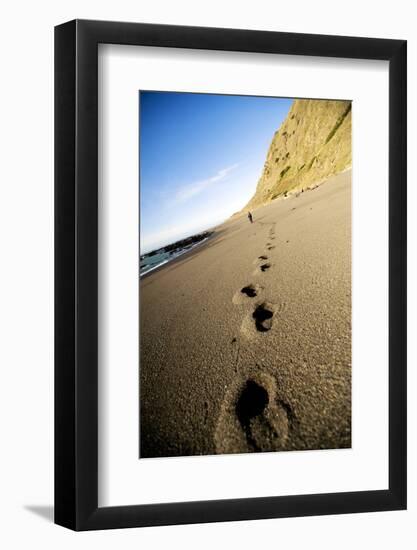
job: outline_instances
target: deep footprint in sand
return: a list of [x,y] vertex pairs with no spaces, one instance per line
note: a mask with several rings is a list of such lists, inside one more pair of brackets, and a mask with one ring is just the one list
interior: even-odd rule
[[255,284],[250,284],[243,287],[234,294],[232,301],[235,304],[241,304],[245,302],[250,299],[257,297],[262,290],[262,286]]
[[258,300],[253,310],[246,315],[243,320],[241,326],[241,332],[247,339],[251,340],[265,337],[266,335],[273,327],[274,315],[276,311],[276,306],[267,301],[259,302]]
[[257,296],[257,292],[255,287],[253,285],[249,285],[244,287],[243,287],[240,292],[250,298],[256,297]]
[[[253,273],[254,276],[258,275],[258,277],[260,273],[264,273],[270,269],[272,265],[272,264],[268,262],[266,263],[260,263],[256,268]],[[258,260],[257,260],[253,263],[257,263],[260,261]]]
[[273,391],[269,390],[259,381],[248,379],[244,385],[236,404],[236,415],[245,435],[248,446],[251,451],[271,451],[284,444],[287,440],[289,429],[289,424],[286,410],[273,400]]
[[265,302],[258,305],[255,309],[252,315],[253,319],[255,320],[255,324],[257,331],[261,332],[265,332],[269,331],[272,327],[273,318],[274,312],[272,305]]
[[267,259],[268,261],[268,256],[266,255],[262,255],[258,257],[253,261],[254,266],[255,265],[260,266],[261,263],[266,261]]
[[216,452],[223,453],[273,451],[285,449],[291,428],[292,409],[277,397],[277,391],[275,379],[266,372],[257,372],[250,376],[234,384],[225,396],[216,428],[215,435]]

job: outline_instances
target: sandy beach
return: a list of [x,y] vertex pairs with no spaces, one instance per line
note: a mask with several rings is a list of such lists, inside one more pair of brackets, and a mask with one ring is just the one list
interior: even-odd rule
[[217,228],[213,237],[194,250],[142,278],[140,290],[140,457],[151,457],[264,451],[345,448],[351,445],[351,172],[347,171],[333,177],[315,189],[274,201],[253,211],[254,224],[244,216],[230,220]]

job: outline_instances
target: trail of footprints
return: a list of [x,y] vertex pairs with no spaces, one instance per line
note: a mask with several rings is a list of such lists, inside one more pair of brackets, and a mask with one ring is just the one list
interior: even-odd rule
[[[275,309],[274,305],[267,301],[259,301],[259,297],[264,288],[259,284],[251,283],[238,290],[233,299],[234,304],[242,303],[249,299],[258,298],[254,305],[251,315],[242,322],[242,332],[249,336],[252,331],[263,333],[267,332],[272,328]],[[272,265],[267,254],[262,254],[253,261],[256,266],[252,276],[258,276],[270,271]],[[269,236],[266,248],[270,250],[274,248],[269,241],[275,240],[275,224],[273,224],[269,232]]]
[[[293,421],[293,414],[290,406],[278,398],[275,378],[260,369],[243,379],[239,377],[228,391],[222,406],[215,433],[216,450],[220,453],[228,453],[277,450],[285,447]],[[283,310],[286,306],[282,303],[278,307],[263,297],[265,288],[262,284],[264,277],[268,277],[273,267],[267,254],[261,254],[253,261],[256,267],[252,275],[256,278],[256,282],[251,282],[236,291],[232,299],[235,305],[250,304],[250,310],[241,323],[241,333],[248,338],[266,337],[273,326],[275,313]],[[275,248],[271,243],[275,238],[275,224],[272,224],[266,245],[267,252]],[[233,343],[238,340],[233,337]]]

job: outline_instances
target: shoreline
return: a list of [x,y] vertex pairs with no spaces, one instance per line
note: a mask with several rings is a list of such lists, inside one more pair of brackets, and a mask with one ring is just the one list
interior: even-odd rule
[[216,228],[211,228],[212,234],[198,242],[188,249],[183,250],[182,252],[176,255],[172,259],[168,259],[154,267],[142,274],[142,276],[139,272],[139,277],[140,281],[155,273],[160,271],[164,268],[174,264],[178,260],[179,260],[195,251],[197,249],[203,248],[202,244],[208,243],[216,234]]

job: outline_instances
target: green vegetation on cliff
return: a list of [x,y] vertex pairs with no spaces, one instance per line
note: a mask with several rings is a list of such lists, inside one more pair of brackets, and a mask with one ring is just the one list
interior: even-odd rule
[[274,136],[270,145],[262,174],[259,180],[255,194],[246,206],[245,210],[254,208],[286,194],[309,188],[346,169],[351,165],[351,101],[323,100],[301,100],[295,100],[285,120]]

